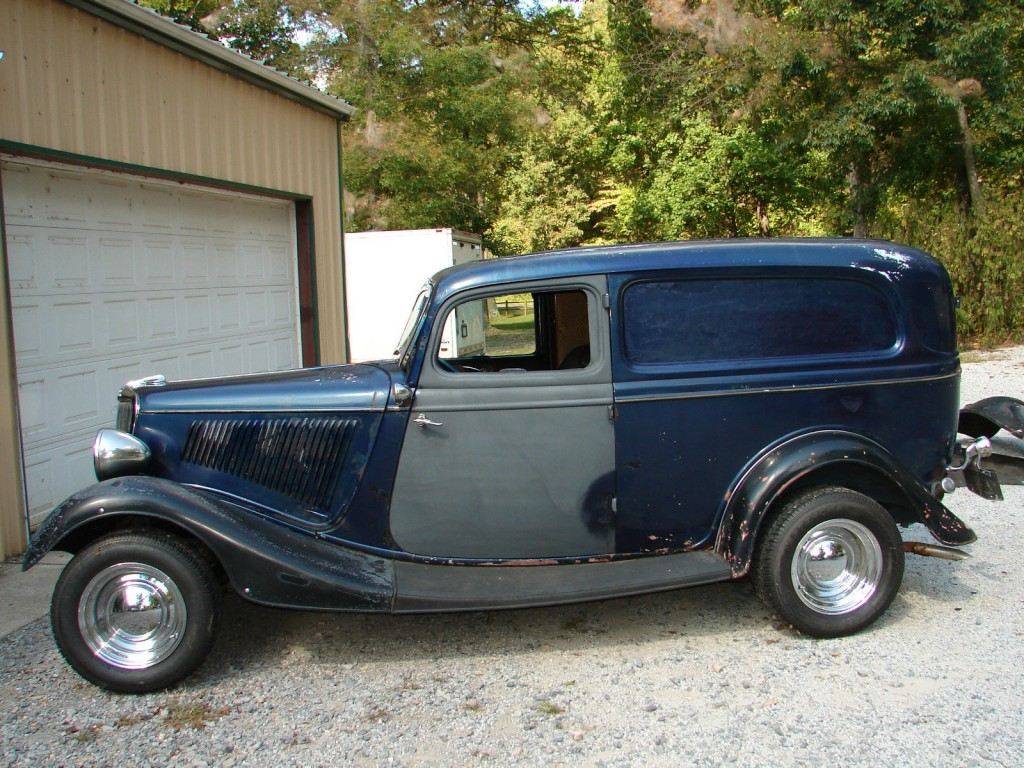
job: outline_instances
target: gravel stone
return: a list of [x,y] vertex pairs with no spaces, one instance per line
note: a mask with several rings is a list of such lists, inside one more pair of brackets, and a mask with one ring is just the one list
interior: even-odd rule
[[[957,563],[908,555],[903,588],[879,623],[854,637],[819,641],[796,634],[758,602],[748,582],[730,583],[593,604],[503,612],[406,616],[338,615],[274,611],[229,598],[216,648],[202,668],[176,690],[143,696],[109,695],[80,680],[60,658],[44,619],[0,639],[0,765],[135,766],[363,766],[490,765],[721,766],[805,765],[1024,766],[1024,581],[1019,577],[1024,487],[1005,487],[1005,503],[987,503],[961,488],[946,501],[979,535],[970,560]],[[963,403],[994,394],[1024,395],[1024,347],[964,356]],[[903,533],[907,539],[930,540],[917,525]]]

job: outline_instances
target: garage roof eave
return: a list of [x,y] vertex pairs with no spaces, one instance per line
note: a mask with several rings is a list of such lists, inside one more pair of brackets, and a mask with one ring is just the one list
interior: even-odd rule
[[347,121],[356,110],[346,102],[328,95],[281,72],[256,61],[149,9],[138,6],[128,0],[64,0],[69,4],[118,26],[222,71],[338,119]]

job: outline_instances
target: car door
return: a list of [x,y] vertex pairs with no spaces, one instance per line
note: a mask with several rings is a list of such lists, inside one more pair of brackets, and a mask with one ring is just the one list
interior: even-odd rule
[[[473,290],[456,295],[438,311],[406,430],[392,500],[390,522],[391,534],[400,548],[412,554],[460,559],[536,559],[596,555],[614,552],[614,435],[606,278],[595,276]],[[441,339],[445,326],[456,343],[441,351]]]

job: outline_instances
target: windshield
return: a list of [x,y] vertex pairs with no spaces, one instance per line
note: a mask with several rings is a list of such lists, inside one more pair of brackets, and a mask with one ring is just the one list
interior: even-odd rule
[[415,300],[403,330],[398,344],[395,350],[395,354],[399,359],[400,365],[405,366],[412,342],[416,334],[427,307],[432,285],[428,283],[423,287]]

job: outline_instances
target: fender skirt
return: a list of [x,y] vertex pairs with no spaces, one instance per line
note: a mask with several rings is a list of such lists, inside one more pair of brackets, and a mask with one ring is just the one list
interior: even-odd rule
[[992,437],[1003,428],[1018,438],[1024,438],[1024,402],[1010,397],[990,397],[965,406],[960,412],[957,432],[974,437]]
[[145,476],[129,476],[97,483],[68,498],[51,513],[34,535],[22,562],[24,571],[33,566],[48,552],[73,539],[75,530],[98,520],[130,516],[156,519],[187,532],[205,544],[221,564],[235,590],[244,598],[265,605],[314,610],[369,611],[391,611],[394,599],[394,574],[390,561],[324,541],[228,503],[212,495],[164,479]]
[[745,471],[727,496],[724,514],[717,535],[715,550],[729,562],[733,575],[738,577],[747,573],[753,557],[755,541],[761,523],[774,501],[797,481],[828,466],[856,465],[874,472],[903,494],[905,505],[939,542],[952,546],[966,545],[976,540],[975,533],[922,486],[884,447],[860,435],[836,430],[830,430],[802,435],[788,440],[758,457]]

